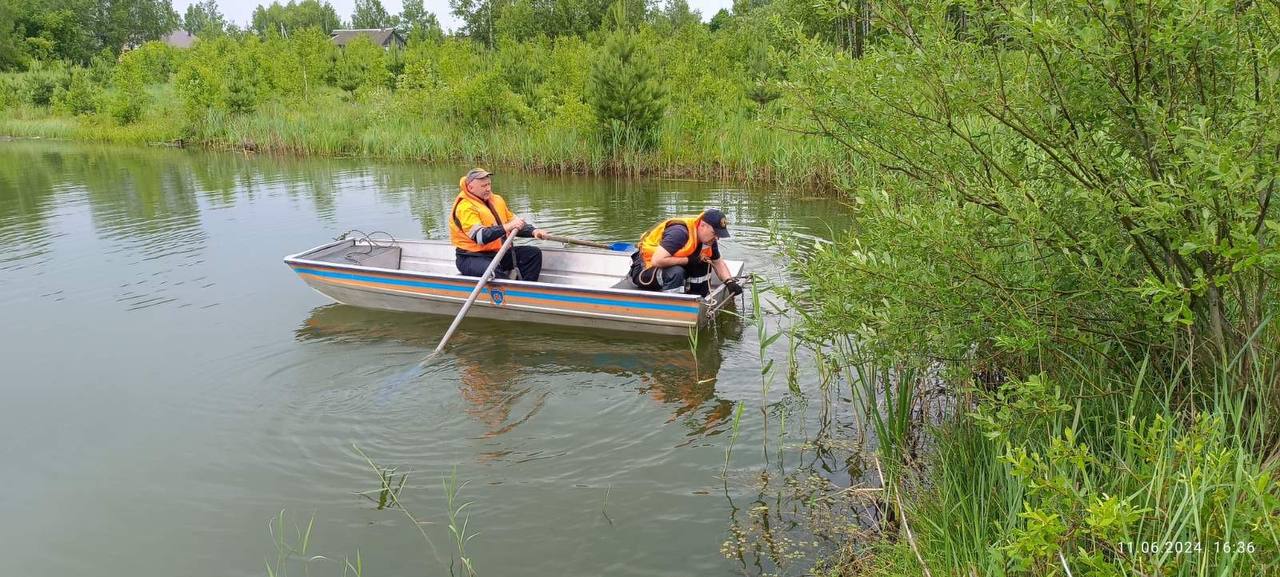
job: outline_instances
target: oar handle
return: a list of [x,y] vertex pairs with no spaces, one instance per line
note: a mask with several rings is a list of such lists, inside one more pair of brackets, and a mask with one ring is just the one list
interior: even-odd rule
[[547,234],[544,238],[548,240],[565,243],[604,249],[609,250],[613,250],[612,246],[608,244],[590,241],[555,235]]
[[433,355],[442,351],[462,320],[473,304],[487,282],[493,278],[496,267],[511,247],[516,235],[511,233],[498,251],[478,282],[433,353]]

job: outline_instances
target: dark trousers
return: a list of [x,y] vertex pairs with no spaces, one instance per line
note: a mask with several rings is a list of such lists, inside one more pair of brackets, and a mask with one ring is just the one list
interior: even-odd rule
[[[538,281],[542,265],[542,254],[540,248],[533,246],[512,246],[495,269],[495,278],[507,279],[513,268],[513,260],[519,272],[519,280],[530,281]],[[478,253],[460,253],[456,257],[456,264],[460,273],[467,276],[481,277],[497,253],[490,254]]]
[[[683,291],[687,294],[692,294],[703,296],[709,295],[709,280],[710,264],[695,260],[686,265],[661,268],[645,268],[638,252],[633,254],[630,276],[631,281],[640,289],[652,291],[675,292]],[[704,278],[700,281],[689,282],[686,289],[686,282],[695,279]]]

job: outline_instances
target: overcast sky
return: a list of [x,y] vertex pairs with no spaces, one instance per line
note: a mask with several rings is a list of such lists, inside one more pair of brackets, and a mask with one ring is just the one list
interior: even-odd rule
[[[259,5],[269,5],[272,0],[218,0],[219,9],[227,19],[243,28],[250,23],[253,10]],[[448,0],[424,0],[425,9],[436,14],[445,30],[450,30],[457,27],[458,21],[450,12]],[[700,12],[705,22],[717,11],[722,8],[729,8],[732,4],[732,0],[688,0],[690,8]],[[350,21],[354,6],[354,0],[328,0],[342,20]],[[402,0],[382,0],[382,4],[390,14],[399,14],[402,9]],[[186,8],[195,0],[173,0],[174,7],[180,16],[185,13]],[[287,4],[288,0],[281,0],[280,4]]]

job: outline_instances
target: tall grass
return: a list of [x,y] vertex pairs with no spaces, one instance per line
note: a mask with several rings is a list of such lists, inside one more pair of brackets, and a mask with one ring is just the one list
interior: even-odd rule
[[555,127],[535,120],[483,128],[414,112],[394,95],[385,94],[359,99],[346,98],[333,91],[320,93],[304,103],[280,98],[260,104],[252,113],[234,114],[212,110],[195,122],[187,122],[171,83],[150,87],[152,103],[137,123],[121,126],[105,115],[67,116],[41,106],[17,105],[0,111],[0,135],[141,144],[182,142],[217,149],[247,149],[271,153],[431,161],[460,161],[508,166],[539,172],[729,179],[830,190],[844,161],[835,146],[816,138],[781,131],[768,122],[733,116],[710,128],[673,114],[660,124],[655,147],[615,146],[596,133]]
[[[1200,376],[1186,363],[1172,365],[1146,356],[1117,364],[1083,356],[1058,366],[1053,374],[1038,375],[1003,386],[966,411],[951,416],[935,437],[934,459],[920,497],[907,507],[926,564],[937,574],[1018,575],[1102,575],[1271,575],[1280,569],[1280,490],[1275,482],[1276,414],[1262,399],[1276,381],[1277,366],[1256,364],[1243,373],[1228,359],[1207,376]],[[878,556],[880,575],[919,575],[925,570],[898,542]]]

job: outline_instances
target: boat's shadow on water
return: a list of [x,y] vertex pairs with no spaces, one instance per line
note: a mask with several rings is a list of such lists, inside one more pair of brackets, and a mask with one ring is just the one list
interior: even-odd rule
[[700,431],[705,432],[731,415],[732,402],[715,397],[716,378],[722,363],[721,347],[742,337],[742,319],[723,313],[714,325],[701,331],[696,341],[686,338],[466,318],[444,352],[430,355],[453,319],[442,316],[373,310],[332,303],[313,309],[311,315],[294,331],[298,341],[401,345],[421,349],[423,355],[408,362],[398,353],[376,385],[374,403],[385,406],[413,387],[453,384],[477,411],[477,417],[490,423],[492,433],[504,433],[505,407],[524,393],[513,385],[514,380],[565,373],[594,374],[637,378],[646,393],[664,403],[675,405],[675,418],[711,403]]

